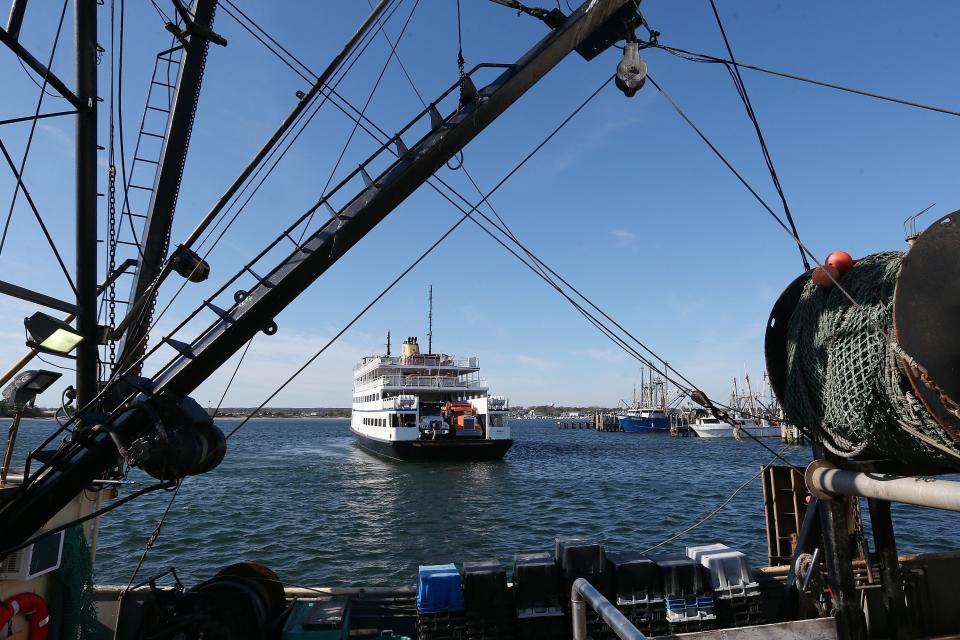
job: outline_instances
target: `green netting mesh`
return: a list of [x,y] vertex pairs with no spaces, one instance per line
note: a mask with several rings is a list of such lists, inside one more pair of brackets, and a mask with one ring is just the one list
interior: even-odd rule
[[808,281],[789,324],[787,347],[787,383],[783,405],[787,416],[793,423],[810,430],[822,426],[828,439],[825,445],[838,455],[849,456],[874,455],[896,458],[908,463],[942,463],[958,467],[960,452],[912,394],[909,384],[900,369],[896,348],[892,340],[892,310],[894,289],[904,255],[896,251],[870,255],[861,260],[842,276],[840,284],[859,303],[854,306],[838,287],[821,288]]
[[50,611],[50,638],[57,638],[63,640],[94,640],[111,637],[98,622],[94,601],[93,569],[90,550],[81,526],[77,525],[65,531],[61,567],[52,574],[47,598]]

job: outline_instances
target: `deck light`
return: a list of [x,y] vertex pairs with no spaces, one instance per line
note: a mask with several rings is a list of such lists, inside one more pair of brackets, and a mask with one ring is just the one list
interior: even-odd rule
[[45,370],[30,370],[17,375],[14,379],[3,391],[2,395],[4,400],[18,408],[27,406],[35,400],[36,396],[44,391],[61,377],[62,373]]
[[41,312],[37,312],[23,321],[29,336],[27,346],[51,353],[63,355],[67,354],[71,351],[84,339],[73,327],[66,323]]

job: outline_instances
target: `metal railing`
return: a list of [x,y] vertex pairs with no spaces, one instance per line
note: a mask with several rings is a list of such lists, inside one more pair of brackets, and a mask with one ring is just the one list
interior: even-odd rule
[[432,388],[487,389],[487,380],[482,378],[470,380],[462,380],[455,378],[435,376],[383,376],[356,385],[354,390],[359,391],[382,386],[387,387],[412,387],[420,389]]
[[822,499],[829,499],[832,495],[841,494],[952,511],[960,511],[960,482],[922,477],[905,477],[874,473],[857,472],[839,469],[824,461],[819,460],[810,464],[806,471],[806,484],[814,495]]
[[353,368],[354,372],[367,367],[374,368],[381,366],[402,366],[431,368],[438,367],[450,367],[474,369],[479,368],[479,358],[475,356],[464,358],[458,358],[446,355],[420,355],[404,357],[396,356],[375,356],[365,358]]
[[578,578],[573,584],[571,590],[571,608],[573,628],[573,640],[587,640],[586,608],[588,604],[621,640],[646,640],[646,636],[635,627],[621,612],[584,578]]

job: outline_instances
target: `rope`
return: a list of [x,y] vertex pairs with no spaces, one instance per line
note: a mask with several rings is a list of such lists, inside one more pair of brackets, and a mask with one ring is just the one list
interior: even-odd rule
[[[723,501],[716,507],[695,522],[689,526],[652,546],[645,549],[641,553],[646,554],[669,543],[698,528],[714,517],[722,510],[744,489],[760,477],[765,470],[773,464],[774,460],[772,460],[760,468],[762,469],[739,486]],[[778,452],[774,452],[777,458],[781,457]]]
[[649,42],[648,46],[656,47],[681,58],[695,62],[728,64],[788,79],[862,96],[953,116],[960,116],[960,111],[953,110],[909,100],[898,98],[827,82],[772,69],[721,58],[706,54],[698,53],[675,47]]
[[[465,213],[443,234],[426,249],[322,347],[282,383],[257,407],[248,414],[225,438],[231,438],[277,395],[318,358],[341,336],[348,330],[414,268],[423,260],[477,210],[481,203],[478,203]],[[592,93],[543,140],[507,173],[486,195],[484,200],[498,190],[557,134],[613,80],[612,76],[607,79]]]
[[[772,217],[777,223],[803,250],[818,266],[822,267],[823,265],[797,235],[793,233],[785,222],[772,209],[765,201],[696,125],[665,90],[648,73],[647,78],[680,116],[697,134],[710,149],[734,175]],[[856,304],[856,301],[828,271],[823,270],[833,282],[837,289],[847,296],[851,303]]]
[[757,135],[763,156],[773,183],[781,200],[786,217],[792,233],[795,238],[805,270],[809,270],[810,266],[799,238],[799,234],[767,145],[738,67],[736,66],[733,51],[720,17],[714,0],[710,0],[710,4],[729,56],[731,61],[735,63],[731,66],[727,66],[738,92]]
[[[52,238],[23,181],[23,176],[32,146],[39,116],[48,83],[46,75],[41,85],[38,99],[23,155],[18,170],[1,141],[0,148],[16,180],[16,184],[0,240],[0,254],[2,254],[19,193],[22,190],[34,215],[64,274],[73,291],[76,295],[76,287]],[[63,6],[47,63],[47,69],[52,68],[53,61],[58,45],[69,0],[65,0]]]

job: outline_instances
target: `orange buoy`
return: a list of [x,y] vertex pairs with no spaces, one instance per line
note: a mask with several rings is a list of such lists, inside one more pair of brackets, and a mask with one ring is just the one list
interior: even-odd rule
[[848,252],[842,251],[835,251],[829,255],[825,263],[827,265],[834,267],[842,276],[855,262]]
[[836,267],[826,264],[827,265],[817,267],[813,270],[812,279],[817,286],[828,288],[833,286],[840,276],[840,273]]

